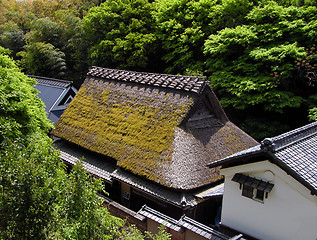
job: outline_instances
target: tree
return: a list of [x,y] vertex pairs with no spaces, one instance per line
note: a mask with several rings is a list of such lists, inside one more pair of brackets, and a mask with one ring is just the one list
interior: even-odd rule
[[2,145],[9,140],[13,142],[16,137],[28,136],[39,131],[46,132],[53,127],[46,118],[46,115],[44,109],[44,104],[36,97],[36,90],[31,86],[35,84],[35,79],[27,78],[18,68],[14,61],[8,56],[9,52],[0,46],[0,94],[0,141]]
[[48,43],[46,44],[42,42],[35,42],[24,46],[24,50],[18,54],[21,58],[20,65],[25,69],[27,73],[33,75],[37,75],[55,78],[60,78],[64,76],[66,69],[65,54],[61,51],[53,46],[52,44]]
[[155,2],[155,10],[153,13],[156,20],[157,29],[156,33],[161,43],[164,52],[163,59],[166,66],[166,72],[176,74],[184,74],[188,71],[201,72],[203,71],[203,57],[202,48],[204,40],[208,35],[205,34],[208,32],[208,24],[211,20],[209,16],[212,14],[216,1],[202,0],[197,1],[193,0],[190,1],[186,0],[179,1],[175,0],[164,0]]
[[86,41],[84,34],[83,26],[83,22],[81,18],[77,17],[75,11],[61,10],[56,12],[55,13],[54,21],[58,24],[61,33],[59,42],[63,43],[61,49],[65,54],[65,59],[67,66],[66,78],[73,81],[76,86],[79,87],[83,78],[88,70],[88,49],[91,45],[90,42]]
[[58,24],[47,17],[43,18],[41,18],[34,20],[30,23],[30,31],[26,33],[24,37],[28,43],[32,43],[41,42],[49,43],[56,47],[62,47],[64,43],[61,38],[61,29],[60,29]]
[[238,25],[242,22],[246,15],[253,5],[252,1],[246,0],[223,0],[219,5],[219,1],[201,0],[162,0],[154,3],[155,9],[154,14],[156,21],[157,29],[156,33],[161,43],[164,52],[163,57],[166,67],[167,73],[180,74],[186,74],[191,72],[202,73],[205,69],[204,63],[206,59],[203,53],[203,46],[209,35],[214,33],[226,27],[233,27]]
[[25,42],[23,38],[24,37],[24,33],[22,29],[18,27],[18,25],[14,23],[8,22],[10,23],[3,24],[0,31],[2,33],[0,36],[0,45],[11,50],[13,55],[14,56],[15,56],[17,52],[22,51],[25,44]]
[[87,40],[91,42],[92,46],[89,50],[89,54],[92,64],[107,67],[130,69],[143,69],[148,66],[149,62],[151,61],[150,56],[154,51],[156,38],[153,33],[154,23],[151,15],[152,9],[152,5],[146,0],[107,0],[98,7],[94,7],[90,9],[88,14],[84,18],[84,28]]
[[316,32],[316,7],[283,7],[271,1],[259,6],[255,6],[247,15],[245,24],[230,28],[226,28],[215,34],[210,35],[205,44],[205,53],[208,57],[206,63],[211,84],[218,93],[224,107],[232,107],[236,109],[248,110],[256,108],[263,118],[263,114],[270,115],[275,119],[282,118],[278,116],[274,113],[282,113],[286,116],[290,109],[301,111],[300,107],[305,105],[307,96],[315,92],[314,87],[310,86],[306,80],[297,77],[298,68],[295,62],[307,57],[307,52],[303,46],[313,46]]

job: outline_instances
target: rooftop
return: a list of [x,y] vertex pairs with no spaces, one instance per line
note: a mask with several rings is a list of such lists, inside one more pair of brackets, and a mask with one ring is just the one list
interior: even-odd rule
[[205,238],[205,239],[216,240],[228,240],[231,238],[224,234],[217,231],[212,228],[202,224],[192,219],[185,216],[185,215],[181,217],[178,221],[163,214],[145,205],[138,211],[138,215],[139,214],[159,223],[178,232],[182,232],[186,229],[187,229]]
[[[117,166],[138,176],[172,189],[181,190],[189,190],[208,185],[221,179],[218,169],[210,169],[206,167],[207,164],[257,144],[256,141],[228,120],[224,112],[211,88],[201,77],[197,77],[144,73],[139,73],[131,71],[115,70],[94,67],[88,74],[76,96],[68,106],[56,125],[52,134],[89,150],[117,160]],[[178,88],[184,80],[184,86],[194,86],[199,87],[199,94],[191,90],[195,88]],[[164,82],[173,81],[179,82],[173,88]],[[151,83],[150,78],[156,79]],[[160,84],[154,84],[160,80]],[[145,78],[148,82],[143,82]]]
[[29,77],[36,79],[36,80],[38,83],[39,84],[54,86],[58,87],[65,88],[69,87],[73,83],[72,81],[68,81],[59,79],[50,78],[39,76],[35,76],[29,75]]
[[246,162],[253,161],[255,156],[264,156],[274,163],[275,163],[282,168],[300,182],[310,189],[312,193],[317,195],[317,122],[312,123],[272,138],[266,138],[260,144],[256,146],[232,155],[215,162],[208,165],[210,167],[220,166],[221,165],[225,167],[237,163],[241,160],[245,159]]
[[191,92],[198,93],[202,92],[203,88],[206,86],[205,77],[197,76],[192,76],[172,75],[156,73],[138,72],[122,70],[113,69],[98,67],[95,66],[90,69],[87,75],[90,76],[106,79],[116,80],[126,82],[131,82],[141,84],[152,85],[152,86],[168,88],[188,91]]

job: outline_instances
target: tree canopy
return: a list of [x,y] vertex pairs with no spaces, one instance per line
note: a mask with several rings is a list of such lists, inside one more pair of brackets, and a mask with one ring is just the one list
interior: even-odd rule
[[[170,0],[149,1],[145,0],[107,0],[103,1],[71,0],[63,1],[25,0],[21,1],[11,0],[3,0],[0,4],[0,45],[10,49],[13,57],[28,74],[65,78],[74,81],[77,88],[82,83],[84,76],[91,65],[132,70],[178,74],[205,75],[231,117],[238,125],[258,139],[267,134],[277,134],[306,123],[310,119],[316,106],[316,52],[315,45],[317,32],[316,11],[316,2],[309,0]],[[253,130],[249,129],[254,121],[264,128]],[[291,115],[297,116],[291,123]],[[276,124],[264,124],[275,120]]]
[[152,5],[146,0],[136,0],[132,1],[126,0],[107,0],[99,6],[91,8],[87,16],[83,19],[86,36],[92,45],[89,51],[89,55],[93,64],[101,66],[138,69],[144,69],[149,63],[149,56],[153,51],[156,38],[153,32],[154,26],[154,21],[151,15],[152,9]]

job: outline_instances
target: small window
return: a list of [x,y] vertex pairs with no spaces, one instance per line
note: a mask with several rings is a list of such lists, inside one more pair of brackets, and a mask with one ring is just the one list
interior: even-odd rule
[[263,201],[264,199],[264,191],[262,190],[257,189],[256,192],[255,199],[258,200]]
[[130,192],[124,192],[123,194],[123,198],[127,200],[130,200]]
[[253,198],[253,190],[255,190],[251,187],[246,185],[243,185],[242,194],[244,196],[249,198]]
[[274,184],[269,182],[257,179],[253,177],[247,176],[240,173],[236,173],[231,180],[240,184],[240,190],[242,187],[242,196],[244,196],[263,203],[264,201],[264,195],[266,199],[268,197],[268,193],[270,193],[274,185]]

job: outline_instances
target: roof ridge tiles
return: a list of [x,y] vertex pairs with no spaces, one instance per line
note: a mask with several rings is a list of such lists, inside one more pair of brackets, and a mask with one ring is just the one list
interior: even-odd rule
[[111,79],[119,81],[124,81],[155,86],[175,89],[182,90],[190,92],[198,93],[199,94],[204,88],[207,83],[205,82],[206,77],[202,76],[194,76],[176,75],[156,73],[140,72],[125,70],[112,69],[94,66],[88,71],[87,76],[92,76],[99,77],[107,79]]
[[42,76],[28,75],[28,77],[36,79],[38,83],[50,85],[54,86],[63,87],[67,87],[73,83],[73,81],[64,80],[60,79],[45,77]]
[[269,150],[273,152],[276,152],[289,146],[304,140],[313,136],[317,134],[317,121],[299,128],[293,130],[282,134],[272,138],[265,138],[261,143],[261,148]]

